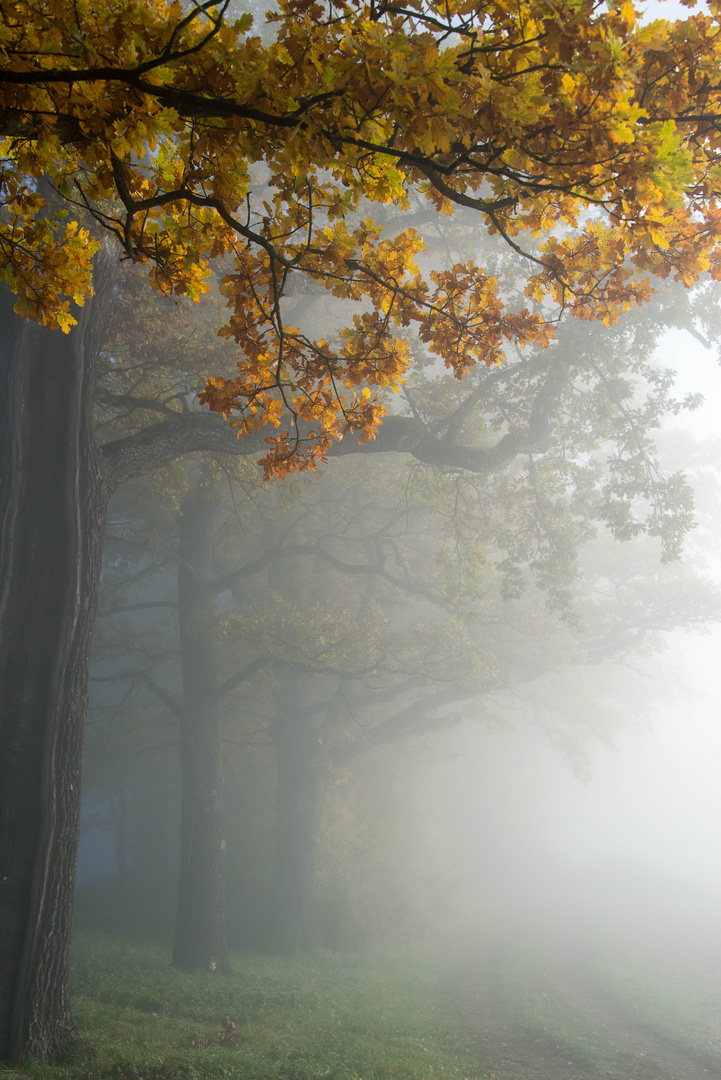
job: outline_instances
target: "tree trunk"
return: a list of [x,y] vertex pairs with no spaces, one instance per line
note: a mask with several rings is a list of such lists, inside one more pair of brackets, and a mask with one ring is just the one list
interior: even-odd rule
[[302,678],[290,677],[280,697],[278,716],[270,727],[277,767],[277,788],[275,808],[275,846],[270,909],[271,913],[270,944],[273,951],[281,955],[291,955],[316,943],[315,916],[316,877],[322,812],[326,789],[324,764],[314,718],[317,711],[302,704]]
[[107,494],[104,467],[92,437],[92,398],[96,324],[104,306],[105,291],[79,313],[79,325],[67,336],[19,319],[12,311],[14,299],[5,288],[0,293],[0,1058],[19,1061],[31,1056],[50,1060],[65,1051],[74,1034],[68,991],[73,897],[80,814],[81,753],[87,698],[88,666],[99,584]]
[[212,550],[218,506],[212,491],[201,487],[185,503],[180,523],[180,561],[178,586],[183,694],[180,748],[181,772],[181,866],[172,963],[187,971],[229,969],[225,919],[225,842],[223,837],[220,709],[218,695],[217,662],[211,613],[213,602],[209,585],[212,574]]

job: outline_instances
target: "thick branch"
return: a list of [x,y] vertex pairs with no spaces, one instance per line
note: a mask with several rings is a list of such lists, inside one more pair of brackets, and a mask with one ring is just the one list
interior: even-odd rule
[[181,414],[145,428],[135,434],[102,446],[102,451],[107,467],[108,486],[111,492],[122,484],[161,467],[186,454],[204,451],[222,455],[245,456],[258,452],[262,443],[256,437],[245,437],[240,441],[226,421],[217,414],[195,411]]
[[169,601],[153,601],[149,602],[143,602],[127,605],[122,605],[113,607],[98,611],[98,618],[102,617],[106,617],[120,613],[148,609],[165,608],[178,609],[179,606],[177,602]]
[[[14,109],[0,109],[0,137],[19,137],[29,139],[38,138],[43,131],[45,115]],[[82,141],[86,138],[79,121],[75,117],[54,112],[47,114],[47,118],[52,120],[53,130],[63,144]]]
[[[70,69],[63,68],[19,71],[5,71],[0,74],[0,84],[25,85],[39,85],[62,84],[70,86],[79,83],[116,82],[140,92],[173,109],[182,117],[191,119],[236,117],[275,126],[294,128],[307,112],[315,106],[326,104],[339,96],[338,92],[327,91],[300,101],[298,107],[286,113],[276,114],[201,91],[190,91],[167,85],[151,83],[142,78],[143,65],[135,69],[126,69],[115,67],[101,67]],[[80,138],[90,138],[81,133]]]
[[158,399],[150,397],[140,397],[127,394],[116,394],[101,385],[96,387],[95,394],[97,400],[105,404],[126,408],[130,411],[137,409],[141,409],[162,414],[173,419],[179,415],[179,411],[172,408]]
[[[477,473],[495,473],[507,468],[519,454],[547,452],[550,444],[550,414],[562,391],[568,376],[567,366],[556,359],[536,396],[527,427],[510,431],[492,447],[468,447],[437,437],[419,420],[412,417],[386,416],[374,440],[362,443],[351,434],[332,445],[328,452],[333,457],[356,453],[407,452],[423,463],[443,468],[455,468]],[[122,484],[163,466],[183,455],[203,451],[220,455],[249,456],[264,449],[264,430],[238,439],[226,421],[217,414],[204,411],[194,411],[175,415],[125,438],[103,445],[102,451],[107,467],[109,491],[113,491]]]
[[179,703],[169,694],[165,691],[154,681],[150,675],[142,671],[138,671],[138,676],[164,705],[177,717],[182,717],[183,710]]
[[508,467],[519,454],[544,453],[549,449],[551,436],[549,420],[552,408],[559,398],[567,378],[567,366],[556,361],[536,396],[527,427],[510,431],[491,447],[468,447],[435,437],[420,420],[412,417],[386,416],[375,439],[361,444],[351,435],[336,443],[329,449],[329,457],[355,453],[374,453],[397,452],[408,453],[423,463],[443,468],[454,468],[476,473],[489,474],[499,472]]

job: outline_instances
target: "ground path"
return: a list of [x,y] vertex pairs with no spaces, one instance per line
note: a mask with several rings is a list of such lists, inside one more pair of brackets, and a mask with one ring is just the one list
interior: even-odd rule
[[479,1042],[479,1055],[486,1069],[502,1080],[721,1080],[721,1039],[674,1030],[672,1024],[666,1033],[661,1024],[648,1022],[636,1009],[632,1000],[613,995],[598,981],[583,954],[546,957],[534,975],[532,991],[519,993],[519,984],[509,987],[504,954],[498,953],[468,966],[463,978],[459,998],[460,1007]]

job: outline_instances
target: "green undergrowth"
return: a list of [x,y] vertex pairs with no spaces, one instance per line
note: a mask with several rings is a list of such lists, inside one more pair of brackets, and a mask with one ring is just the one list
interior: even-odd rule
[[170,968],[168,953],[159,948],[139,947],[98,935],[81,935],[75,943],[73,968],[73,1008],[82,1035],[64,1062],[54,1066],[34,1066],[26,1071],[38,1080],[249,1080],[467,1080],[483,1080],[487,1077],[454,1010],[452,980],[445,980],[429,960],[405,956],[362,957],[326,953],[290,960],[262,957],[235,957],[232,974],[189,975]]

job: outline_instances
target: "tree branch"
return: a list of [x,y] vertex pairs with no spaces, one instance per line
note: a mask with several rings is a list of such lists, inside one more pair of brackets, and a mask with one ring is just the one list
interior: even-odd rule
[[183,714],[183,710],[179,703],[169,694],[165,691],[154,681],[150,675],[140,670],[137,675],[169,710],[180,719]]
[[100,402],[128,408],[129,411],[140,409],[160,413],[170,418],[175,418],[180,414],[178,410],[174,409],[157,399],[149,397],[137,397],[132,395],[118,394],[112,392],[102,385],[98,385],[95,390],[95,397]]
[[[433,693],[413,702],[378,725],[364,728],[365,739],[352,744],[346,744],[335,749],[332,754],[333,763],[339,765],[378,745],[395,742],[400,739],[432,730],[438,730],[448,725],[451,717],[435,715],[438,709],[478,696],[479,690],[464,691],[457,687],[452,687]],[[453,718],[457,723],[460,718]]]
[[470,447],[456,444],[452,441],[435,437],[420,420],[412,417],[386,415],[375,439],[361,444],[352,434],[331,445],[328,452],[330,457],[356,453],[378,453],[395,452],[408,453],[423,463],[443,468],[453,468],[481,474],[497,473],[508,467],[519,454],[545,453],[550,447],[550,416],[552,407],[558,400],[568,377],[568,367],[560,362],[556,362],[536,395],[527,428],[510,430],[492,447]]
[[[442,468],[455,468],[477,473],[495,473],[507,468],[519,454],[546,452],[550,444],[550,414],[568,378],[568,365],[555,361],[535,397],[527,428],[510,430],[492,447],[467,447],[433,435],[421,421],[412,417],[390,415],[385,417],[374,440],[362,443],[352,433],[329,447],[328,456],[333,457],[356,453],[409,453],[421,462]],[[221,415],[205,411],[175,414],[132,435],[103,445],[100,450],[107,466],[107,483],[111,492],[122,484],[163,466],[183,455],[198,452],[247,457],[264,449],[265,428],[239,440]]]
[[203,451],[221,455],[244,456],[259,452],[262,446],[262,438],[248,437],[239,440],[228,423],[216,413],[194,411],[181,414],[147,427],[135,434],[103,445],[100,450],[107,466],[107,481],[110,492],[115,491],[120,485],[163,466],[183,455]]

